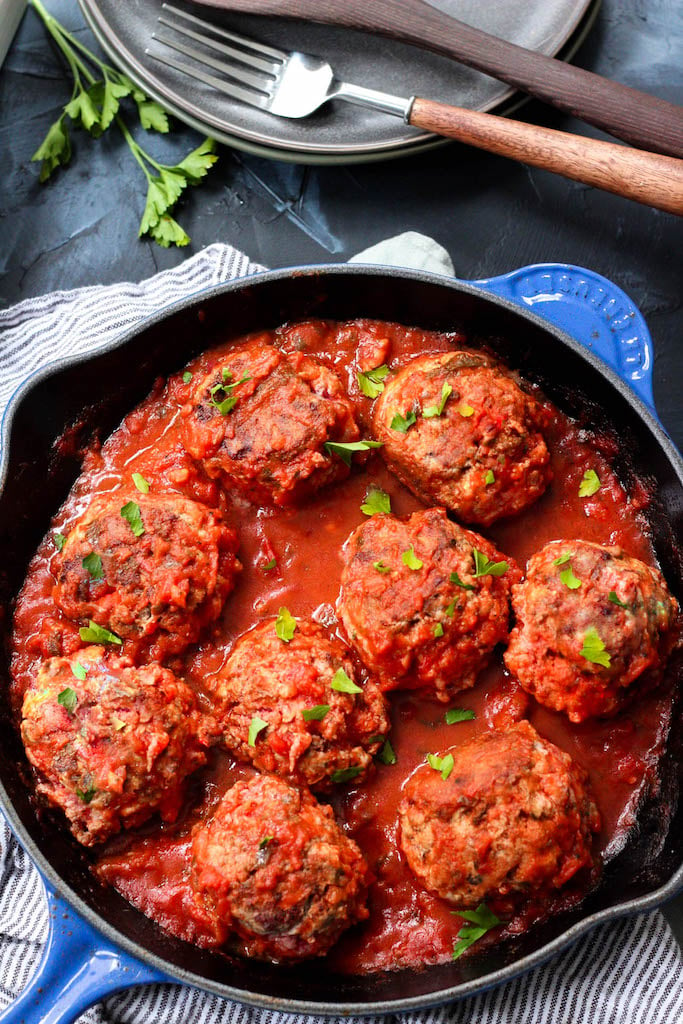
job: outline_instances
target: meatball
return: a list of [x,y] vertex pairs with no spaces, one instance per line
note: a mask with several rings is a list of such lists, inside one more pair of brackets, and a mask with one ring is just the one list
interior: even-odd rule
[[455,693],[473,686],[478,673],[486,663],[495,645],[507,639],[508,631],[510,585],[522,578],[517,565],[484,538],[451,522],[443,508],[416,512],[405,520],[389,515],[375,515],[353,532],[344,545],[345,557],[338,608],[349,639],[368,668],[377,674],[384,690],[396,687],[432,689],[438,700],[446,701]]
[[158,812],[166,822],[176,819],[183,799],[185,777],[207,762],[205,748],[210,740],[211,724],[197,709],[193,691],[170,671],[155,664],[136,668],[120,658],[107,658],[101,646],[85,648],[71,659],[58,657],[45,661],[23,699],[21,733],[28,758],[39,774],[38,792],[65,813],[74,836],[86,847],[104,841],[123,828],[136,827]]
[[453,758],[452,770],[422,764],[407,781],[399,810],[401,847],[411,869],[429,890],[462,908],[473,907],[483,901],[508,896],[518,900],[526,896],[543,897],[564,886],[578,871],[592,865],[591,834],[600,828],[599,815],[588,788],[586,773],[564,752],[540,736],[528,722],[522,721],[506,731],[489,731],[451,750],[444,756]]
[[206,907],[244,939],[251,955],[278,960],[291,960],[322,955],[334,944],[345,929],[368,916],[365,902],[369,871],[358,846],[341,832],[330,807],[319,805],[307,789],[298,790],[275,775],[264,775],[236,783],[225,795],[211,820],[198,826],[194,831],[192,879],[195,891]]
[[[363,780],[389,728],[386,702],[375,680],[361,679],[345,646],[315,622],[299,619],[292,640],[284,643],[277,635],[273,618],[257,626],[238,640],[218,678],[214,693],[226,745],[237,758],[323,792],[336,781]],[[252,722],[263,725],[250,744]]]
[[640,678],[640,688],[652,685],[675,640],[678,606],[660,572],[614,547],[607,547],[581,540],[557,540],[546,545],[528,561],[526,581],[512,588],[512,600],[516,621],[505,657],[506,665],[528,692],[544,705],[567,714],[572,723],[615,713],[634,691],[627,689]]
[[542,494],[550,480],[549,454],[541,431],[546,424],[541,406],[521,389],[512,376],[481,354],[457,351],[415,358],[388,381],[374,408],[374,426],[377,439],[384,443],[383,454],[389,466],[404,484],[423,500],[447,506],[461,521],[486,525],[524,510]]
[[131,500],[119,493],[96,498],[72,529],[61,552],[56,557],[55,600],[67,617],[83,624],[90,619],[124,639],[163,636],[163,651],[153,651],[154,655],[179,652],[196,640],[204,626],[217,618],[241,568],[236,556],[238,534],[226,525],[214,510],[177,494],[138,494]]
[[233,348],[205,374],[194,378],[190,402],[183,408],[183,442],[188,452],[202,463],[209,477],[220,479],[228,490],[235,489],[254,502],[280,506],[292,504],[325,485],[346,477],[350,470],[343,460],[324,446],[329,442],[352,442],[360,437],[351,404],[338,377],[315,359],[299,352],[287,353],[257,339]]

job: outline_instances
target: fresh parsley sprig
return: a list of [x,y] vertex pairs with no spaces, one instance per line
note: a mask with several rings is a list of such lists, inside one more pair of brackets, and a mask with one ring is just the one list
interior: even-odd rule
[[147,198],[139,230],[139,237],[147,235],[163,247],[188,245],[190,238],[170,214],[185,189],[200,182],[217,159],[214,140],[207,138],[177,165],[160,164],[134,138],[119,112],[122,99],[130,98],[136,105],[139,122],[143,129],[166,134],[169,130],[168,116],[160,105],[146,96],[127,76],[98,58],[47,11],[40,0],[31,0],[32,5],[69,66],[73,81],[71,97],[59,118],[51,125],[45,138],[31,159],[42,162],[40,180],[45,183],[57,168],[69,164],[72,154],[69,125],[85,128],[95,139],[115,123],[121,132],[131,152],[147,179]]

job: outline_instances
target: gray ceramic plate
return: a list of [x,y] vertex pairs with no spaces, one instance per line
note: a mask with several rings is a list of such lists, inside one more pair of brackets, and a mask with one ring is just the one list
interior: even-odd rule
[[[227,143],[271,155],[329,159],[392,155],[431,143],[433,136],[404,125],[398,118],[342,103],[331,104],[305,120],[278,119],[232,100],[154,60],[144,50],[160,46],[151,39],[163,0],[78,0],[98,40],[113,58],[140,86],[183,119]],[[479,110],[489,110],[507,101],[513,92],[507,85],[426,51],[358,32],[284,20],[223,13],[177,1],[177,5],[254,38],[284,48],[305,50],[326,57],[343,79],[404,96],[416,94]],[[544,54],[557,55],[580,24],[594,0],[435,0],[434,5],[466,22]]]

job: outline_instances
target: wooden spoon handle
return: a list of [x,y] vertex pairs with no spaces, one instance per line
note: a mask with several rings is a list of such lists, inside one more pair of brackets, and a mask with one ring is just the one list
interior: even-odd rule
[[371,31],[439,53],[492,76],[576,116],[632,144],[659,153],[683,158],[683,108],[556,59],[531,51],[472,27],[419,0],[257,0],[198,0],[202,3],[228,10],[303,19]]
[[407,121],[413,126],[449,137],[484,150],[514,159],[602,189],[668,212],[683,215],[683,160],[633,149],[612,143],[595,140],[533,125],[424,99],[415,98]]

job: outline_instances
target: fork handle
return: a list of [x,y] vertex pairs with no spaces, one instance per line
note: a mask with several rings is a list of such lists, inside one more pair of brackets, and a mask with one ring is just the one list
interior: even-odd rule
[[510,158],[625,197],[667,212],[683,215],[683,160],[630,148],[618,144],[601,141],[420,98],[415,98],[406,121],[415,127],[445,136],[487,151]]

